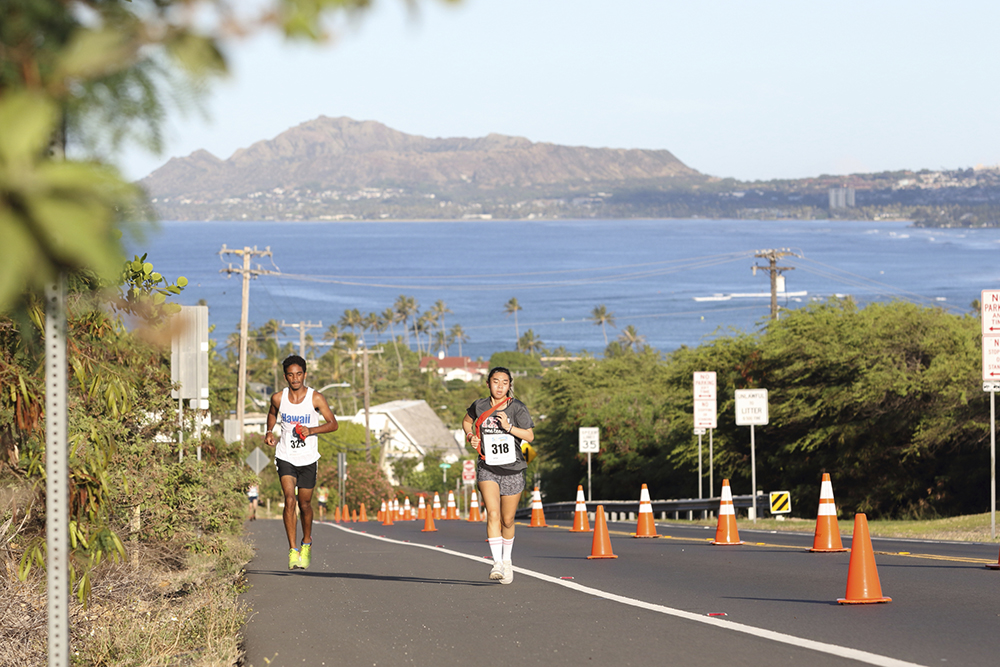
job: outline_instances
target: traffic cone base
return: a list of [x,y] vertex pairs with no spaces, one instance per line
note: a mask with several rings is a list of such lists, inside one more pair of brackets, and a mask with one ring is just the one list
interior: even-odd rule
[[424,527],[421,532],[437,532],[437,529],[435,525],[432,511],[426,511],[425,514],[425,522]]
[[831,479],[829,473],[822,473],[821,487],[817,519],[814,534],[814,543],[809,552],[829,553],[850,551],[843,547],[839,531],[839,526],[837,520],[837,513],[834,499]]
[[883,596],[874,558],[874,554],[869,533],[866,514],[858,513],[855,517],[855,521],[847,585],[845,597],[836,601],[841,604],[866,604],[891,602],[891,598]]
[[532,502],[530,527],[547,527],[545,520],[544,512],[541,499],[539,487],[536,485],[532,493]]
[[606,522],[603,505],[598,505],[596,510],[595,521],[595,526],[592,545],[592,553],[587,559],[613,559],[619,557],[612,552],[609,533]]

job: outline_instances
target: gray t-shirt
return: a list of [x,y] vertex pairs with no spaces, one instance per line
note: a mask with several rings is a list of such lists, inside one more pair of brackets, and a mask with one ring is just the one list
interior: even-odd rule
[[[506,433],[501,427],[498,415],[501,411],[506,413],[512,425],[517,428],[529,429],[534,427],[533,421],[525,405],[517,399],[512,399],[507,405],[493,412],[482,424],[480,428],[480,437],[490,434],[501,434]],[[526,470],[527,464],[520,448],[521,440],[514,435],[516,460],[510,464],[495,466],[486,465],[483,460],[479,460],[479,466],[498,475],[510,474]],[[466,413],[475,421],[482,414],[490,410],[491,406],[489,397],[475,400]]]

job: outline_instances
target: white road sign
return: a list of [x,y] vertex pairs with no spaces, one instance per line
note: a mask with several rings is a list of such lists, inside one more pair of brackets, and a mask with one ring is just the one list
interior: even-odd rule
[[694,400],[694,428],[706,428],[713,429],[717,428],[717,404],[715,400]]
[[985,381],[1000,380],[1000,336],[983,336],[982,343],[982,379]]
[[693,392],[695,400],[710,400],[714,401],[717,399],[716,390],[716,372],[693,372]]
[[246,464],[258,475],[270,462],[270,458],[257,446],[245,459]]
[[981,312],[982,336],[1000,336],[1000,290],[982,290],[981,295]]
[[579,449],[580,453],[599,453],[600,450],[599,427],[579,427]]
[[764,389],[751,389],[749,390],[736,390],[735,397],[736,425],[766,425],[768,421],[768,391]]
[[473,485],[476,480],[476,460],[463,460],[463,465],[462,478],[464,484]]

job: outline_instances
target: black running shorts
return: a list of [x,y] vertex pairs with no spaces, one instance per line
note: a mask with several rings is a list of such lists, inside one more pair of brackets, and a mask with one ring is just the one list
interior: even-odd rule
[[317,475],[317,461],[305,466],[296,466],[282,459],[275,458],[275,465],[279,478],[286,476],[291,476],[297,478],[296,486],[300,489],[312,489],[315,487]]

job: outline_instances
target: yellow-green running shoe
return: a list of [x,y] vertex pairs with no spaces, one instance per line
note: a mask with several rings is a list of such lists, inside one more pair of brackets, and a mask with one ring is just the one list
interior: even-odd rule
[[300,553],[298,549],[290,548],[289,553],[288,569],[292,570],[300,566]]
[[309,566],[311,561],[311,543],[302,543],[299,558],[299,567],[306,570]]

